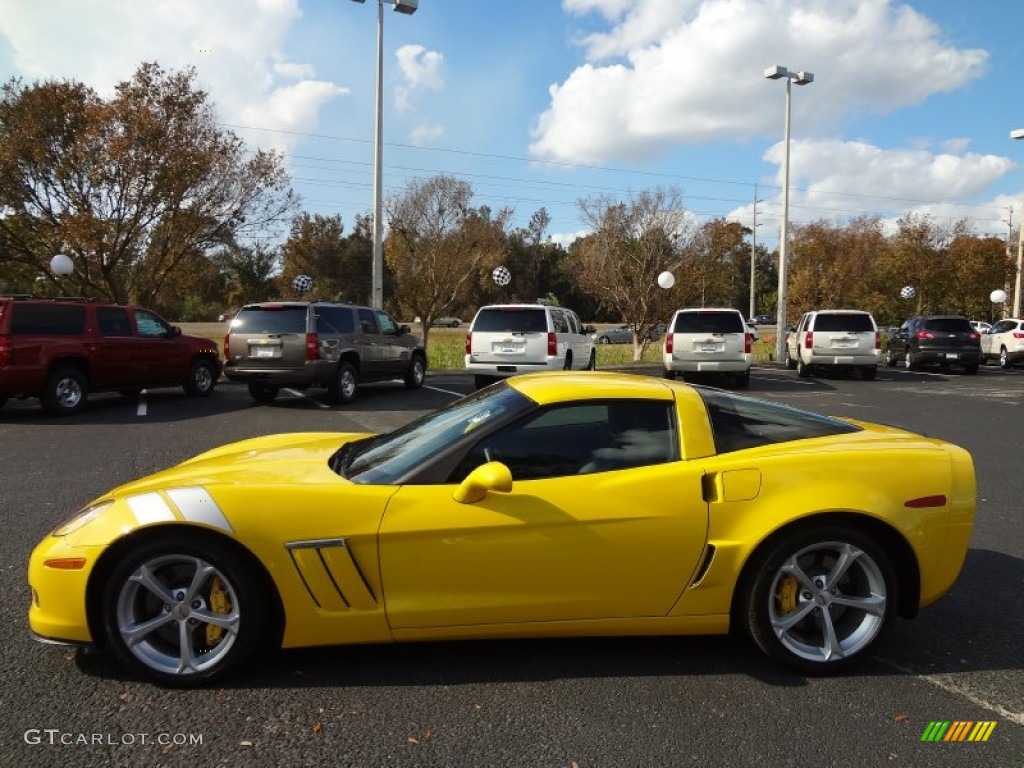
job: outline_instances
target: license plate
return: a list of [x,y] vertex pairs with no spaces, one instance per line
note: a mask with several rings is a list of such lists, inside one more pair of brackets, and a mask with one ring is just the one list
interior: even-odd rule
[[945,354],[946,359],[950,359],[954,360],[958,359],[958,353],[946,353],[946,356]]
[[274,349],[271,347],[257,347],[255,350],[255,357],[260,358],[270,358],[274,356]]
[[499,346],[499,351],[503,353],[515,353],[519,351],[518,345],[512,344],[504,344]]
[[704,352],[715,352],[718,348],[716,344],[712,343],[705,343],[700,345],[700,350]]

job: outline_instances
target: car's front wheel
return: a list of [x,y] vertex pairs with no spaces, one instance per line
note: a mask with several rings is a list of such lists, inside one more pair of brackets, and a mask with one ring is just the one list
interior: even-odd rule
[[914,371],[918,369],[918,363],[914,358],[912,353],[908,348],[905,352],[904,361],[904,366],[906,370],[910,371]]
[[817,525],[785,534],[755,556],[746,572],[750,575],[743,587],[742,622],[757,645],[768,654],[805,673],[822,674],[838,670],[863,657],[893,620],[898,599],[895,572],[888,554],[869,537],[850,527],[839,525]]
[[184,385],[184,390],[189,396],[198,397],[209,396],[213,391],[217,382],[217,372],[215,364],[208,359],[202,358],[193,361],[188,379]]
[[587,370],[592,371],[596,370],[596,350],[592,349],[590,354],[588,363]]
[[1013,367],[1007,350],[1005,346],[1000,349],[999,363],[1001,368],[1009,370]]
[[411,360],[409,369],[404,378],[404,383],[407,388],[414,389],[421,387],[425,380],[426,368],[426,364],[422,355],[418,354],[413,354]]
[[886,358],[886,362],[889,367],[896,367],[898,360],[894,350],[890,347],[887,353]]
[[358,374],[354,366],[347,362],[341,362],[330,388],[330,396],[337,404],[348,404],[355,399],[358,389]]
[[85,376],[79,368],[70,366],[63,366],[53,370],[47,380],[46,387],[41,396],[41,401],[45,410],[53,415],[62,416],[72,415],[81,411],[86,405],[88,394],[88,382]]
[[253,567],[234,551],[200,536],[174,533],[142,543],[122,558],[112,570],[103,587],[101,608],[106,638],[114,654],[125,664],[161,683],[174,686],[196,686],[224,676],[250,658],[270,632],[270,617],[264,588]]

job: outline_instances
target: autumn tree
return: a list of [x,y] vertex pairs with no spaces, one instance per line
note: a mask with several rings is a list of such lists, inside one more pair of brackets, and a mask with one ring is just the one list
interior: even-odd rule
[[473,190],[469,183],[450,176],[440,175],[428,179],[410,181],[403,191],[389,200],[387,206],[389,233],[384,249],[386,262],[394,277],[394,293],[400,309],[419,317],[425,345],[428,340],[430,326],[434,319],[452,311],[470,295],[470,288],[501,261],[511,212],[506,208],[495,214],[487,207],[475,208],[471,206]]
[[279,270],[280,255],[277,250],[261,242],[251,246],[245,246],[234,244],[214,253],[211,259],[219,270],[225,282],[224,301],[226,308],[236,308],[246,303],[273,298],[278,296],[275,277]]
[[84,84],[72,81],[45,81],[28,86],[11,79],[0,91],[0,260],[29,267],[40,279],[54,281],[47,263],[60,251],[72,257],[76,269],[67,282],[82,294],[114,300],[152,304],[173,272],[196,255],[234,243],[241,234],[265,232],[293,210],[296,202],[279,155],[262,151],[250,152],[239,137],[220,128],[207,94],[196,87],[194,69],[168,73],[154,63],[142,64],[130,79],[119,83],[107,100]]
[[671,291],[660,288],[657,281],[660,273],[678,268],[691,234],[691,227],[678,190],[658,189],[630,195],[625,202],[606,196],[582,199],[578,203],[583,220],[592,233],[577,241],[569,252],[569,265],[582,291],[590,293],[631,327],[634,339],[634,359],[640,360],[651,329],[669,315],[682,288],[680,281]]
[[304,274],[313,278],[313,294],[319,297],[365,304],[369,299],[371,288],[372,231],[367,220],[358,218],[356,231],[352,237],[345,237],[343,223],[340,215],[327,216],[316,214],[303,213],[292,220],[289,236],[281,249],[282,261],[281,282],[286,291],[290,291],[291,280],[297,275]]

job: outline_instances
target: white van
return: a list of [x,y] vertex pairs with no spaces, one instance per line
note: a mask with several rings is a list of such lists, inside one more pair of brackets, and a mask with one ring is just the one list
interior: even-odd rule
[[787,368],[796,369],[800,377],[811,377],[815,368],[858,369],[863,379],[870,380],[875,378],[881,352],[881,335],[871,314],[861,310],[822,310],[805,313],[787,340]]
[[465,367],[475,375],[475,385],[479,388],[496,380],[522,373],[549,370],[594,370],[596,363],[594,341],[573,311],[560,307],[532,304],[506,304],[481,307],[475,316],[466,337],[465,352]]
[[736,385],[742,388],[749,386],[752,351],[752,336],[740,311],[730,308],[686,308],[675,311],[666,332],[663,350],[664,373],[666,378],[673,379],[679,372],[685,380],[695,374],[712,373],[726,373],[735,375]]

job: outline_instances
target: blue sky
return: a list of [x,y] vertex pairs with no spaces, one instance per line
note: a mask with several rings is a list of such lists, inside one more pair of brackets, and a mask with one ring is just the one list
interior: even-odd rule
[[[1009,130],[1024,127],[1023,3],[1018,0],[909,0],[422,0],[414,16],[384,11],[385,193],[398,192],[409,179],[449,172],[473,183],[476,204],[515,208],[517,226],[545,206],[553,219],[548,233],[565,241],[583,230],[575,202],[583,196],[608,195],[618,198],[660,185],[680,188],[687,208],[699,219],[720,215],[750,224],[755,185],[760,198],[758,240],[772,244],[778,232],[785,86],[763,78],[763,68],[777,63],[814,72],[815,83],[793,89],[791,218],[796,221],[878,215],[890,220],[911,211],[933,214],[939,223],[967,217],[978,232],[1006,235],[1011,205],[1015,224],[1024,212],[1024,141],[1010,141]],[[371,211],[376,27],[375,0],[0,0],[0,77],[73,77],[106,92],[144,60],[157,60],[170,69],[193,64],[224,121],[253,144],[282,150],[307,211],[341,215],[348,229],[356,214]]]

